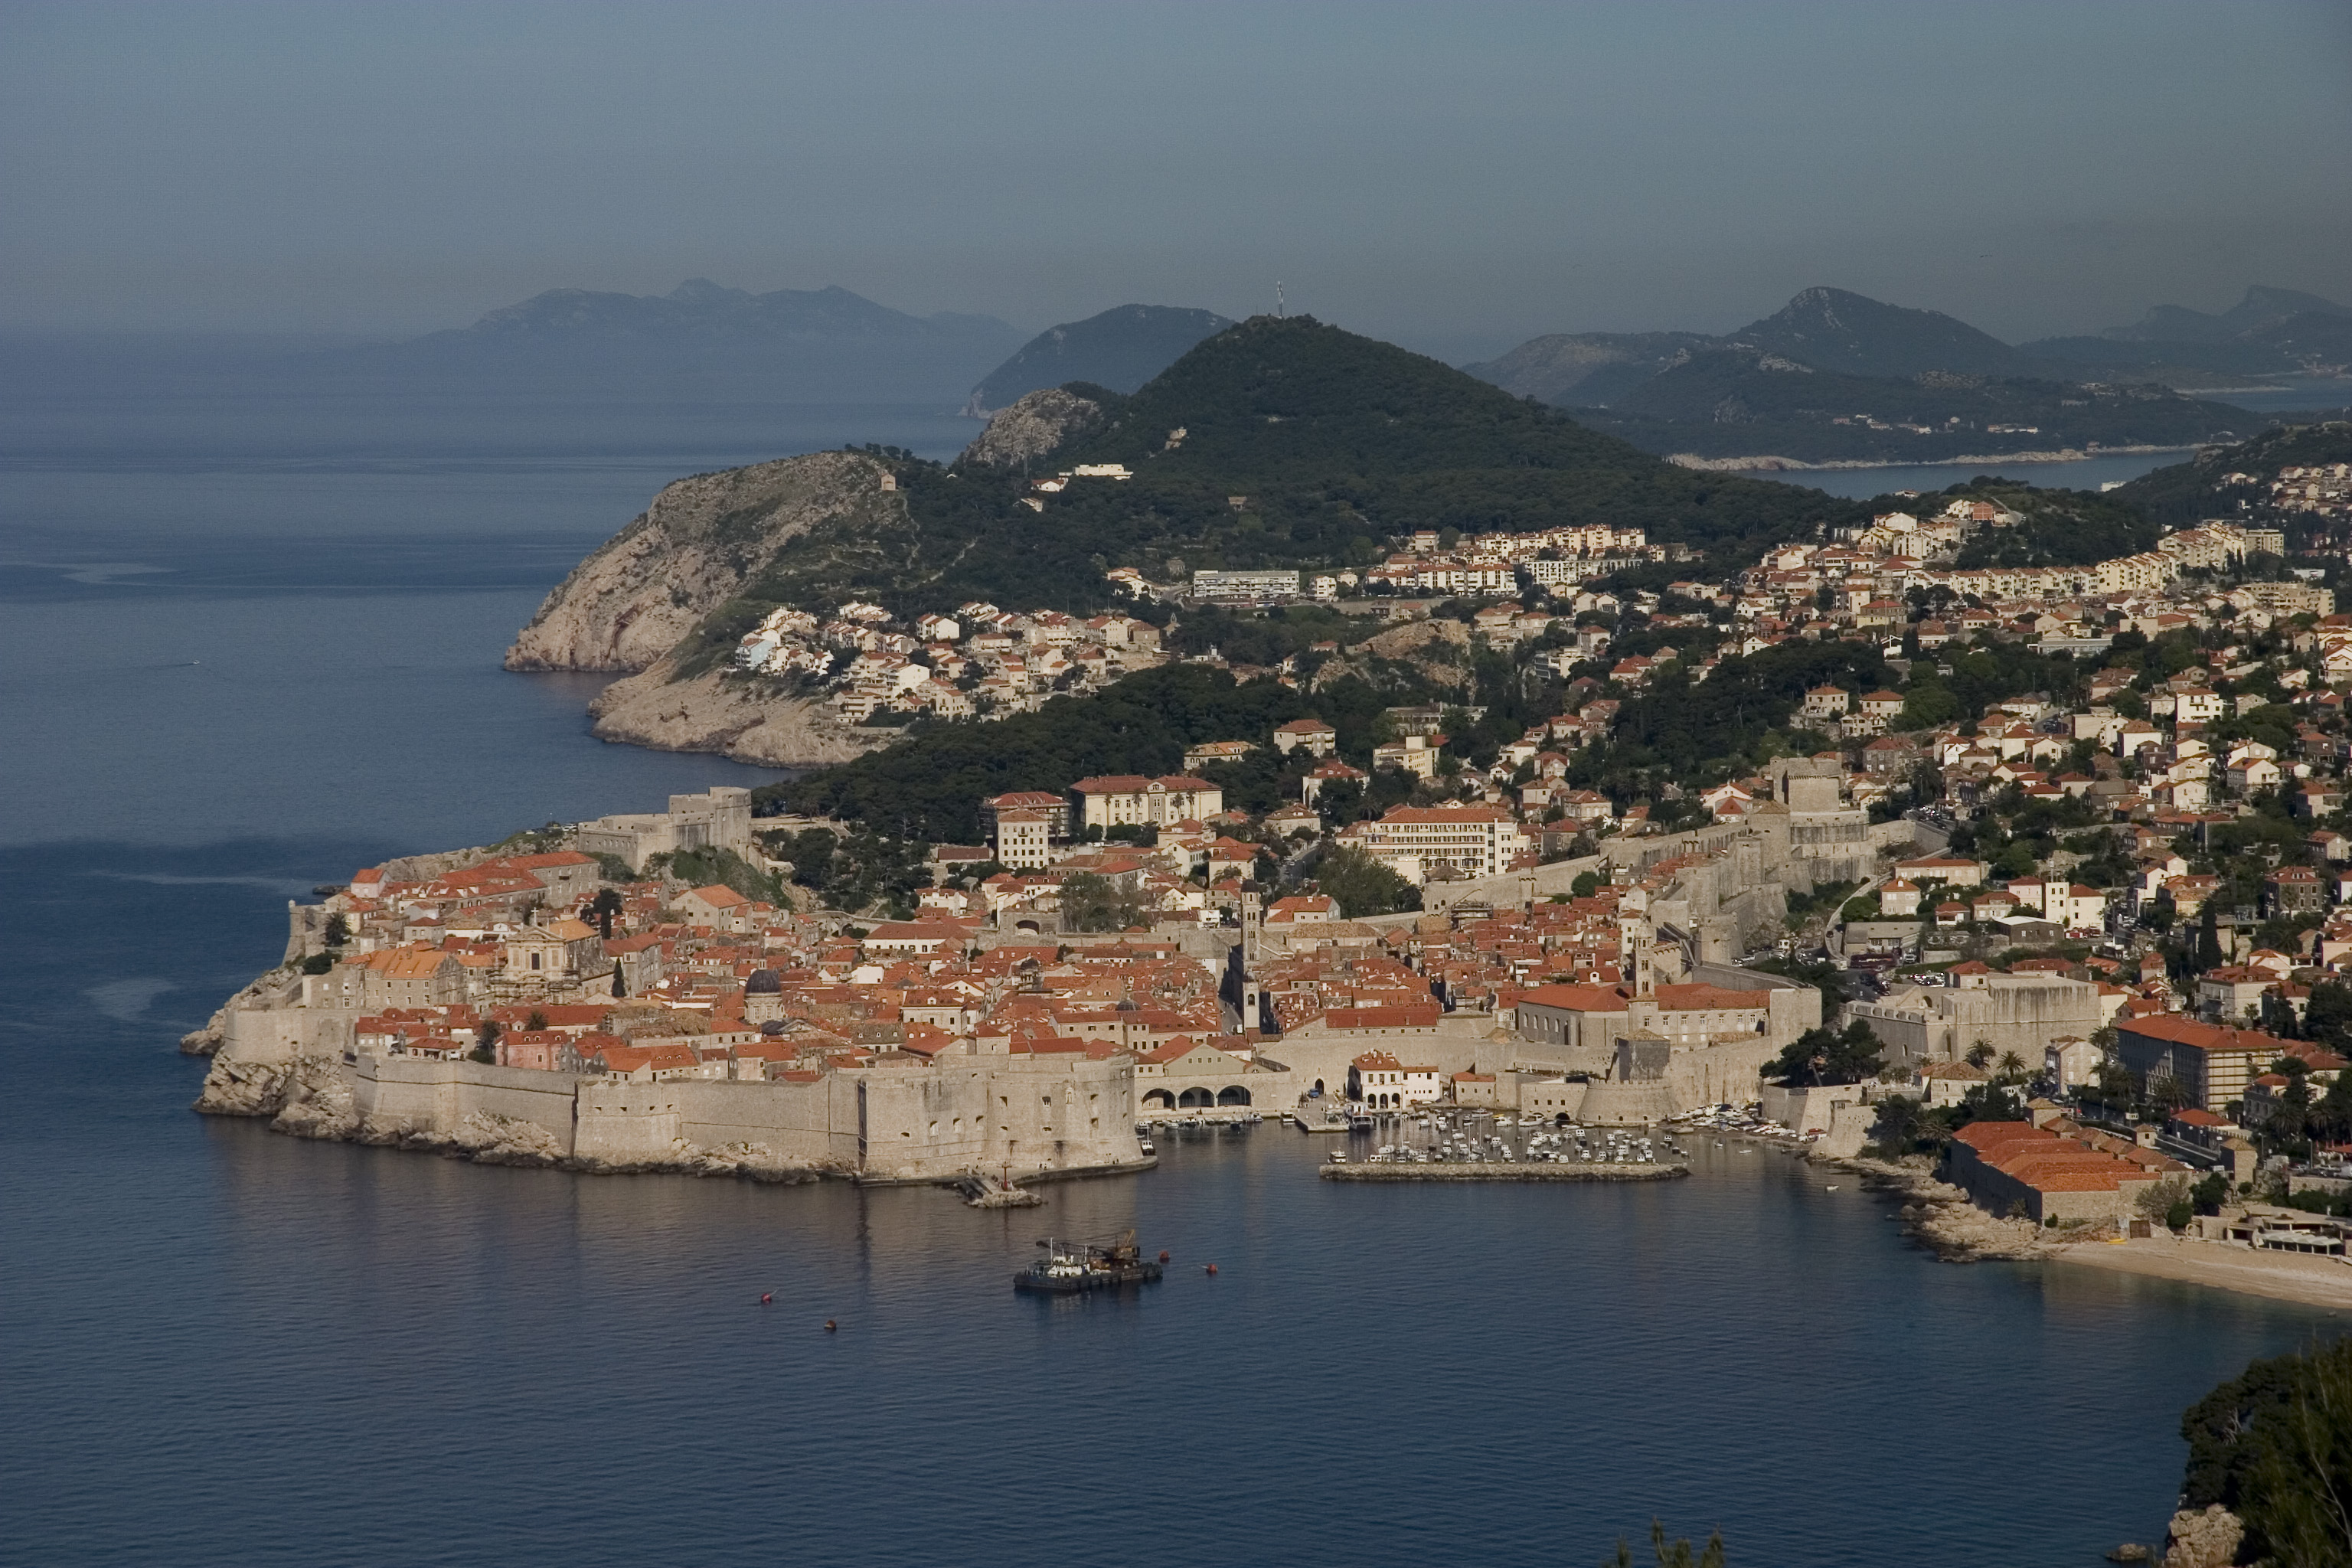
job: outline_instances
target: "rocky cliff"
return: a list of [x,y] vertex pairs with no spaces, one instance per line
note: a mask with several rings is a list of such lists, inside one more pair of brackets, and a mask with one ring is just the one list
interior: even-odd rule
[[896,731],[840,725],[823,703],[806,696],[777,696],[763,689],[765,684],[725,679],[716,671],[679,679],[672,658],[665,656],[641,673],[616,681],[592,702],[593,732],[602,740],[673,751],[720,752],[741,762],[777,766],[812,766],[849,760],[896,737]]
[[661,490],[645,513],[587,558],[551,594],[505,657],[506,668],[515,670],[643,671],[669,651],[704,616],[737,593],[772,561],[782,545],[821,523],[900,504],[898,498],[882,489],[887,470],[873,459],[850,452],[826,452],[677,480]]
[[959,466],[1010,467],[1044,458],[1075,436],[1093,428],[1103,414],[1097,402],[1056,387],[1030,392],[996,414],[981,434],[959,457]]

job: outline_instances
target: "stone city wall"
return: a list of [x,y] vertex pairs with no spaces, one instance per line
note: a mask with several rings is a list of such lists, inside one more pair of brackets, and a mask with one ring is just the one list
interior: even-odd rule
[[538,1126],[552,1137],[562,1156],[574,1154],[574,1090],[580,1080],[569,1076],[471,1062],[363,1055],[347,1066],[354,1110],[362,1121],[382,1129],[453,1137],[471,1116],[495,1116]]
[[222,1041],[218,1055],[225,1059],[260,1062],[289,1063],[307,1056],[339,1055],[350,1049],[357,1012],[348,1008],[252,1007],[228,1009],[221,1019]]

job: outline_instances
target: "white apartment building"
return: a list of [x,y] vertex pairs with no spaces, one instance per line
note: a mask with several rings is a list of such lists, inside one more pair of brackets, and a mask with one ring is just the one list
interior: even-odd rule
[[994,813],[995,858],[1002,865],[1013,869],[1043,868],[1050,864],[1051,820],[1047,813],[1036,809],[1013,807]]
[[1409,879],[1419,884],[1442,867],[1461,877],[1493,876],[1506,871],[1531,847],[1516,816],[1499,806],[1450,802],[1432,807],[1393,807],[1378,821],[1356,825],[1344,837]]

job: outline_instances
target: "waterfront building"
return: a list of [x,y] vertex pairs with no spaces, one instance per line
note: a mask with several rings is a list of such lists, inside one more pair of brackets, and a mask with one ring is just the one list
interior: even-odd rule
[[1440,1071],[1435,1066],[1408,1066],[1390,1052],[1373,1051],[1353,1058],[1348,1068],[1347,1097],[1377,1110],[1399,1110],[1435,1102],[1440,1097]]

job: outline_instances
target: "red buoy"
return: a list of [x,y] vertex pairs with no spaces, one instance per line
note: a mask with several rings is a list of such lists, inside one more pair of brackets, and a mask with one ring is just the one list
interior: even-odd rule
[[836,1322],[833,1320],[827,1320],[824,1326],[826,1332],[836,1332]]
[[1170,1261],[1171,1258],[1169,1251],[1162,1249],[1159,1255],[1159,1261],[1164,1265]]
[[1205,1266],[1206,1273],[1213,1276],[1218,1273],[1217,1266],[1212,1263]]
[[763,1292],[760,1299],[760,1303],[764,1306],[772,1303],[772,1293]]

